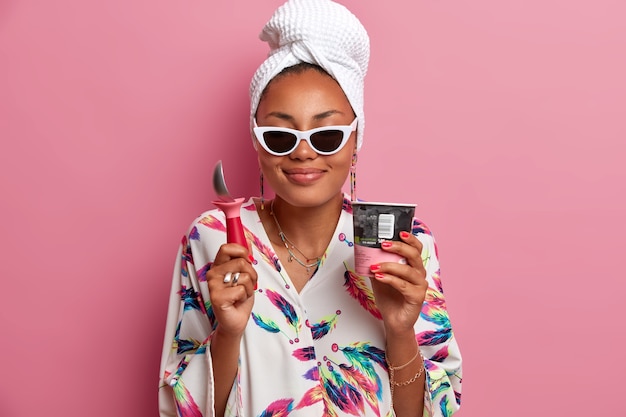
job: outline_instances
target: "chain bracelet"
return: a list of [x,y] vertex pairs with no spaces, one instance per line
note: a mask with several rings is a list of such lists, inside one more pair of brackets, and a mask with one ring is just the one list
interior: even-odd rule
[[[413,358],[403,365],[395,367],[391,366],[388,361],[387,363],[389,372],[390,388],[391,400],[393,406],[394,387],[398,387],[407,386],[415,382],[423,373],[425,369],[424,362],[423,363],[424,358],[418,346],[417,352]],[[395,371],[403,369],[412,363],[418,356],[420,357],[422,362],[418,371],[411,379],[405,381],[399,382],[395,382]]]

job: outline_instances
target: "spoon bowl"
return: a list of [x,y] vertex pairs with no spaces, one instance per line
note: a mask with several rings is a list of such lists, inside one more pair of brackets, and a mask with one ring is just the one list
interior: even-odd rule
[[216,164],[214,168],[212,180],[213,180],[213,188],[220,200],[228,202],[232,202],[235,200],[230,194],[227,188],[225,181],[223,170],[222,162],[220,159]]

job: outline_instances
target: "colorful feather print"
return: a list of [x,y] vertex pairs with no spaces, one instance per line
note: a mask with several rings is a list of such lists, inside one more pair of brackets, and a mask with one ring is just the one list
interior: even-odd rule
[[440,399],[439,406],[440,410],[443,417],[447,417],[451,416],[454,412],[454,410],[450,407],[449,402],[448,396],[447,395]]
[[184,284],[179,292],[184,305],[184,311],[193,310],[198,310],[204,312],[204,305],[200,302],[200,298],[198,294],[193,287],[189,288],[188,289]]
[[365,375],[357,368],[351,365],[340,364],[340,368],[346,380],[351,385],[360,388],[360,391],[370,408],[379,416],[379,402],[382,391],[380,384],[376,385],[377,383]]
[[324,389],[321,385],[317,385],[312,388],[306,392],[296,407],[296,409],[302,409],[317,403],[322,401],[324,405],[323,417],[337,417],[337,414]]
[[176,328],[174,337],[172,343],[172,350],[179,352],[180,352],[180,348],[179,347],[181,343],[180,334],[182,320],[179,320],[179,321]]
[[301,400],[295,408],[300,409],[305,408],[321,401],[324,405],[324,416],[337,416],[336,408],[353,415],[360,415],[364,409],[362,396],[356,388],[345,381],[342,376],[331,367],[329,368],[320,368],[320,375],[321,385],[317,385],[306,392]]
[[364,408],[364,404],[362,396],[356,388],[345,380],[341,374],[336,371],[333,367],[328,367],[321,372],[323,385],[330,401],[341,410],[350,414],[355,415],[363,414]]
[[369,361],[373,361],[383,368],[386,368],[385,354],[383,350],[374,346],[371,346],[369,343],[360,342],[352,344],[348,347],[339,348],[349,360],[352,364],[356,361],[358,363],[365,363]]
[[365,279],[349,269],[347,265],[344,263],[346,270],[344,274],[344,286],[351,297],[358,301],[362,307],[376,318],[382,320],[382,317],[375,303],[372,290],[366,285]]
[[425,303],[429,305],[435,305],[441,308],[445,309],[446,307],[444,295],[439,291],[429,286],[426,293],[425,299]]
[[176,341],[177,349],[177,353],[179,354],[183,354],[192,351],[197,350],[202,344],[203,343],[195,339],[179,339]]
[[421,332],[417,336],[418,344],[421,346],[433,346],[444,343],[452,337],[452,332],[450,328],[437,329],[439,330]]
[[443,362],[449,355],[449,349],[447,345],[445,345],[436,352],[436,353],[428,358],[432,361],[439,362]]
[[312,325],[307,325],[310,329],[314,340],[319,340],[328,334],[332,329],[336,328],[338,320],[338,314],[334,314],[325,317],[319,322]]
[[349,346],[340,349],[352,367],[356,368],[366,379],[366,382],[362,382],[367,389],[376,395],[378,399],[382,399],[382,386],[379,375],[375,370],[373,365],[375,363],[384,369],[386,369],[385,355],[383,350],[365,343],[354,343]]
[[424,246],[421,253],[421,257],[423,266],[427,269],[428,263],[430,259],[430,251],[428,247],[426,246]]
[[206,301],[205,304],[205,309],[207,317],[211,325],[213,331],[217,328],[217,320],[213,309],[212,304],[210,301]]
[[296,334],[299,334],[300,328],[300,320],[296,313],[296,312],[291,303],[288,302],[283,296],[276,292],[271,290],[266,290],[265,293],[268,298],[273,305],[279,309],[281,313],[285,316],[286,322],[295,330]]
[[199,282],[206,282],[206,275],[207,273],[211,268],[213,264],[212,262],[209,262],[201,268],[195,272]]
[[344,196],[342,204],[342,210],[350,214],[354,213],[353,212],[352,204],[350,199],[345,196]]
[[314,366],[306,372],[303,376],[306,380],[317,381],[319,381],[319,370],[318,366]]
[[196,226],[195,227],[194,225],[189,234],[189,239],[192,240],[198,240],[200,239],[200,235],[198,230]]
[[173,391],[176,405],[179,417],[203,417],[201,411],[186,387],[182,380],[177,380],[173,386]]
[[249,211],[256,211],[256,207],[254,203],[250,203],[242,206],[243,209]]
[[252,317],[254,322],[261,328],[271,333],[277,333],[281,331],[278,325],[272,320],[268,318],[263,318],[259,315],[255,313],[252,313]]
[[[287,324],[294,330],[297,338],[301,330],[301,322],[293,307],[283,296],[276,292],[271,290],[263,291],[268,298],[268,299],[283,315]],[[252,318],[255,324],[261,328],[271,333],[281,333],[291,340],[293,339],[279,327],[281,326],[270,318],[262,316],[252,312]]]
[[417,218],[413,218],[412,230],[412,234],[423,233],[432,236],[432,232],[424,222]]
[[292,353],[292,357],[293,356],[301,361],[305,362],[303,361],[315,360],[316,358],[314,347],[311,346],[303,348],[297,349]]
[[325,252],[324,252],[320,258],[318,266],[316,268],[315,272],[324,264],[327,258],[328,254],[328,247]]
[[363,399],[363,396],[359,390],[355,386],[348,382],[347,382],[341,387],[346,399],[344,407],[341,407],[342,410],[354,415],[364,414],[365,408],[365,403]]
[[258,252],[264,260],[275,268],[279,272],[281,272],[281,267],[277,256],[273,250],[270,246],[264,244],[256,235],[251,232],[246,228],[245,231],[245,235],[248,241],[256,248]]
[[182,253],[182,257],[183,261],[193,264],[193,259],[191,247],[188,240],[186,236],[183,236],[183,238],[181,244],[183,248]]
[[443,294],[443,290],[442,281],[440,275],[440,270],[438,270],[432,274],[432,278],[435,284],[437,290],[442,294]]
[[189,277],[188,264],[193,264],[193,260],[190,245],[189,247],[188,241],[186,236],[183,236],[181,243],[181,276],[186,278]]
[[429,387],[431,398],[437,398],[438,396],[445,395],[445,392],[449,390],[450,388],[450,383],[446,381],[436,380],[437,381],[432,381]]
[[[195,351],[196,354],[205,352],[206,346],[208,339],[202,342],[193,338],[187,339],[180,339],[180,332],[182,323],[181,319],[177,324],[175,335],[173,341],[172,349],[177,351],[177,354],[181,354]],[[183,370],[187,363],[183,360],[178,368]]]
[[214,216],[213,215],[209,215],[200,219],[198,222],[199,223],[211,229],[219,231],[226,232],[226,228],[224,224]]
[[258,417],[285,417],[289,415],[293,408],[294,399],[280,399],[270,404]]
[[432,304],[424,303],[421,313],[421,318],[430,322],[438,326],[438,328],[450,328],[451,326],[448,312],[439,304]]
[[[336,365],[329,361],[325,366],[316,366],[312,368],[303,376],[307,379],[317,381],[321,384],[314,387],[307,392],[300,401],[296,408],[301,409],[321,401],[324,403],[325,416],[337,415],[337,409],[352,415],[363,415],[366,403],[376,414],[380,416],[379,403],[382,397],[382,386],[381,381],[374,368],[374,363],[386,368],[383,351],[366,343],[356,343],[347,347],[339,348],[342,352],[348,363]],[[302,360],[314,359],[312,350],[302,350],[295,356]]]

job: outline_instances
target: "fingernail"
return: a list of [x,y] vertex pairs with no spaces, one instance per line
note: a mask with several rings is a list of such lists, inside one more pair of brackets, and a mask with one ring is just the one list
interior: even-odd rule
[[249,254],[248,258],[252,264],[253,263],[254,263],[255,260],[252,254]]
[[378,264],[374,264],[370,266],[370,270],[373,272],[380,270],[380,265]]
[[386,248],[390,248],[392,245],[392,243],[388,241],[384,241],[381,243],[381,247]]
[[405,231],[401,231],[400,234],[401,238],[405,239],[409,237],[410,235],[409,233]]
[[376,279],[380,279],[384,278],[384,274],[380,273],[375,273],[374,276]]

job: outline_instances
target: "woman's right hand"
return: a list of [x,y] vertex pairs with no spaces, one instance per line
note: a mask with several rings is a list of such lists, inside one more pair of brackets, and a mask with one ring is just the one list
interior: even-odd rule
[[[206,275],[212,307],[218,324],[218,331],[226,335],[237,337],[242,335],[250,317],[254,301],[254,296],[257,280],[257,274],[251,263],[247,248],[238,244],[226,243],[221,246],[216,256],[213,264]],[[223,282],[227,273],[231,273],[230,282]],[[237,283],[233,282],[234,275],[239,272]]]

